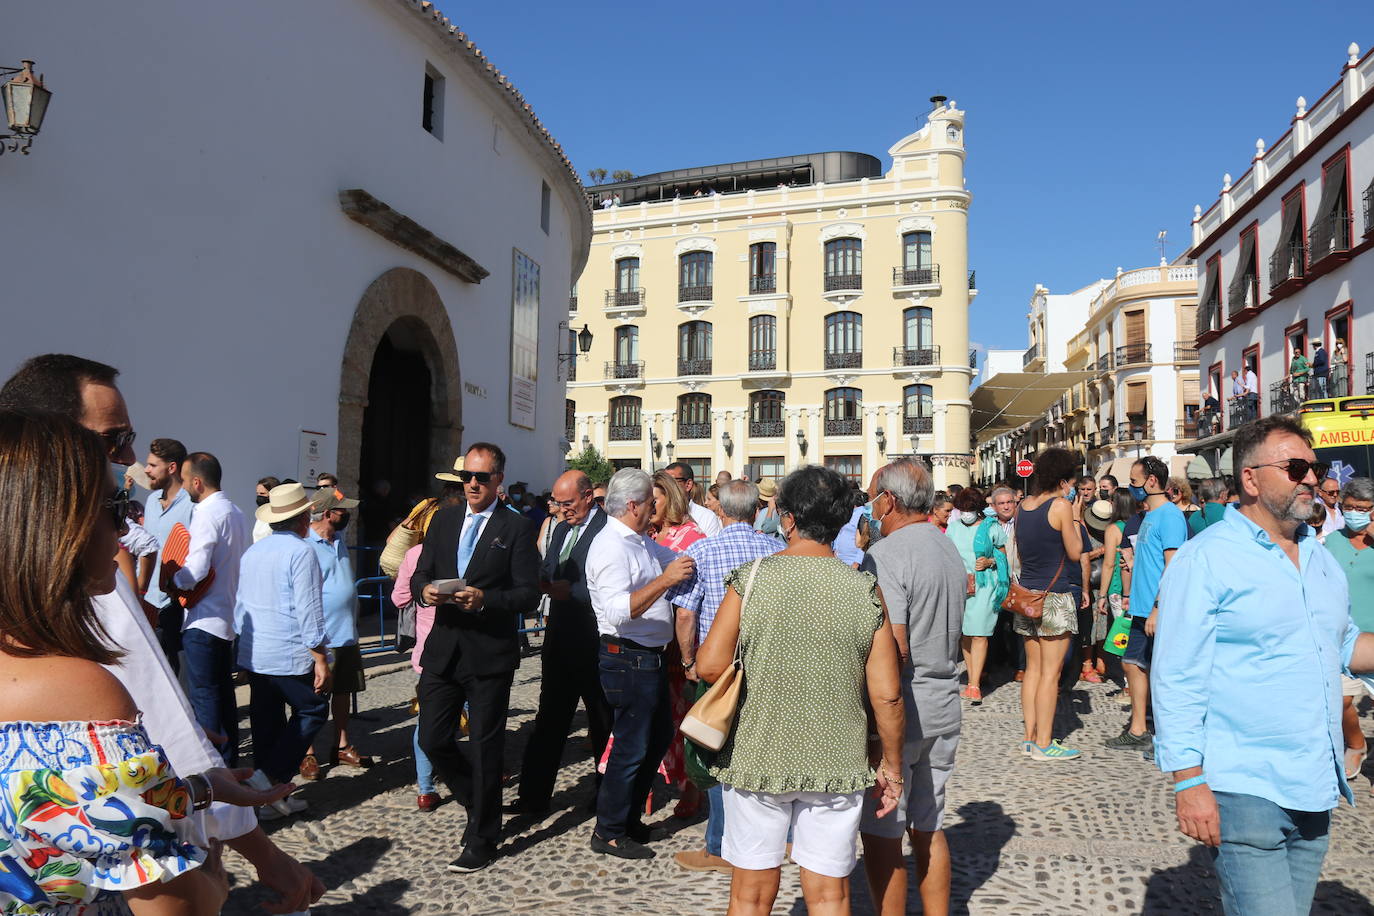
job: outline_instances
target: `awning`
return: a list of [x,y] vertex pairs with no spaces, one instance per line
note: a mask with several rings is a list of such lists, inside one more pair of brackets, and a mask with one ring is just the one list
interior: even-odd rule
[[1217,471],[1218,475],[1233,475],[1233,448],[1227,447],[1221,454],[1218,464]]
[[987,380],[971,392],[972,410],[970,421],[972,433],[977,444],[981,444],[1000,434],[1042,417],[1049,406],[1073,386],[1094,377],[1096,373],[1087,371],[1068,371],[1052,373],[1000,373]]
[[1228,446],[1235,435],[1235,429],[1229,429],[1207,437],[1185,442],[1177,446],[1176,451],[1185,454],[1200,454],[1213,449],[1220,450]]
[[1200,455],[1194,455],[1188,461],[1185,471],[1185,476],[1191,480],[1204,480],[1216,476],[1208,462]]
[[1105,475],[1110,475],[1115,478],[1119,486],[1125,486],[1129,483],[1130,471],[1136,460],[1134,457],[1120,457],[1105,463],[1099,467],[1096,476],[1099,478]]

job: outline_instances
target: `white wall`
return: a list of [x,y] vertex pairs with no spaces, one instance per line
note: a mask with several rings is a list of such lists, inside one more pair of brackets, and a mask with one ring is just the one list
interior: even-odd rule
[[[463,396],[464,441],[492,438],[510,454],[508,477],[544,485],[562,468],[563,395],[553,355],[574,267],[577,201],[571,180],[544,160],[528,129],[431,29],[398,0],[245,0],[220,4],[143,0],[119,4],[80,0],[62,4],[23,4],[6,10],[2,59],[34,57],[55,96],[31,155],[0,158],[0,198],[11,229],[0,249],[1,297],[8,326],[0,341],[0,374],[34,353],[65,350],[117,365],[143,451],[154,436],[172,436],[220,455],[232,499],[251,505],[252,481],[265,473],[295,477],[299,429],[325,430],[336,448],[340,360],[355,306],[372,280],[391,267],[411,267],[432,279],[444,302],[457,337],[463,380],[486,387],[487,398]],[[507,422],[512,246],[542,264],[541,340],[537,432],[520,431]],[[340,189],[361,187],[464,251],[492,273],[479,285],[467,284],[342,216],[336,196]],[[443,142],[420,128],[421,96],[426,62],[446,76]],[[540,179],[555,189],[551,234],[540,231]]]

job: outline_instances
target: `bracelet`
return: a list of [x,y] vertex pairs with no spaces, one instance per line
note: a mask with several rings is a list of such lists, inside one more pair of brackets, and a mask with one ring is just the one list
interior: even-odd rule
[[695,666],[695,659],[690,660],[683,659],[680,663],[684,670],[689,670]]
[[[191,774],[186,777],[185,781],[191,790],[193,800],[192,811],[206,810],[214,801],[214,796],[212,784],[203,774]],[[198,784],[201,791],[195,791]]]
[[879,765],[879,770],[882,776],[884,776],[888,783],[890,784],[899,786],[904,785],[904,780],[894,777],[888,772],[885,760]]
[[1207,781],[1204,775],[1199,775],[1176,782],[1173,788],[1176,793],[1201,785],[1206,785]]

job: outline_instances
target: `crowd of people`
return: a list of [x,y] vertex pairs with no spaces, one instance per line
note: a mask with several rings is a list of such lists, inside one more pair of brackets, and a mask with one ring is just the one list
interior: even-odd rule
[[[874,909],[885,916],[907,912],[907,840],[924,913],[948,912],[953,864],[943,832],[946,787],[955,767],[964,711],[994,689],[1019,689],[1024,726],[1019,752],[1037,763],[1082,759],[1057,706],[1076,682],[1120,681],[1124,727],[1101,748],[1153,759],[1174,785],[1179,830],[1213,850],[1227,913],[1306,913],[1311,904],[1333,809],[1364,765],[1366,743],[1355,707],[1374,663],[1374,480],[1330,477],[1300,424],[1271,416],[1236,431],[1233,475],[1194,482],[1170,476],[1164,460],[1140,456],[1126,481],[1084,475],[1077,455],[1049,447],[1024,482],[936,491],[927,466],[910,457],[879,467],[864,490],[831,469],[803,465],[778,480],[735,479],[723,470],[708,487],[681,461],[653,473],[623,468],[603,483],[570,469],[542,496],[505,486],[506,454],[496,442],[473,442],[397,527],[393,601],[416,680],[416,810],[434,812],[445,785],[466,814],[452,872],[477,872],[500,856],[504,818],[547,815],[579,702],[587,722],[582,765],[595,774],[591,850],[611,858],[652,859],[662,834],[645,817],[660,779],[678,796],[675,818],[707,817],[704,848],[676,854],[678,868],[731,874],[730,914],[770,913],[786,858],[796,862],[811,913],[849,912],[849,877],[862,853]],[[9,911],[115,912],[123,904],[216,913],[227,892],[220,844],[244,854],[285,913],[304,910],[324,892],[319,880],[267,838],[258,823],[306,809],[291,788],[330,766],[371,767],[349,728],[353,698],[365,688],[354,574],[345,534],[358,505],[330,474],[309,482],[259,479],[253,525],[223,492],[219,459],[168,437],[153,438],[141,464],[115,368],[69,355],[34,357],[0,388],[0,671],[12,686],[0,700],[0,777],[26,791],[7,794],[0,843],[0,903]],[[543,632],[539,707],[518,769],[516,801],[503,807],[507,718],[531,617]],[[731,728],[716,751],[685,740],[679,728],[695,702],[729,670],[746,678]],[[240,735],[235,685],[249,685],[249,741]],[[145,503],[129,500],[132,483],[150,491]]]

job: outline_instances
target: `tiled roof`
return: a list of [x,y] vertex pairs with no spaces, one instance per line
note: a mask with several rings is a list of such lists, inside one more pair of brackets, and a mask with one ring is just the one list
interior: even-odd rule
[[506,93],[508,101],[519,115],[528,121],[535,133],[566,168],[571,179],[581,192],[582,186],[578,173],[560,144],[543,124],[523,95],[511,82],[486,56],[480,48],[429,0],[401,0],[402,3],[433,24],[445,40],[456,44],[460,54],[466,54],[474,67],[482,72]]

